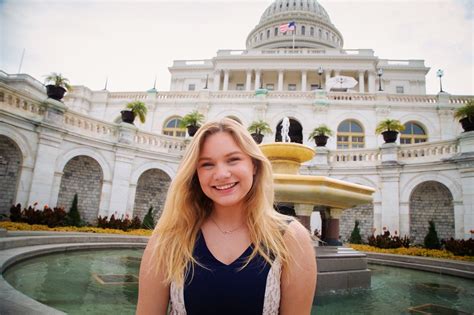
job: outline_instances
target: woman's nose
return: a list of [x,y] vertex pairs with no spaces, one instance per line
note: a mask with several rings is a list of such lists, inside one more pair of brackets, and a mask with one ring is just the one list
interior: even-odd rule
[[215,177],[215,179],[219,180],[229,178],[231,174],[230,170],[225,166],[223,165],[218,165],[218,166],[214,175]]

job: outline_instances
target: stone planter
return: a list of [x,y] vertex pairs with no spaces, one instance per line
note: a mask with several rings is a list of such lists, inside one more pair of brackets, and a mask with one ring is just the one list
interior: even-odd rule
[[462,127],[464,130],[464,132],[474,131],[474,117],[466,117],[458,121],[461,123]]
[[261,144],[263,139],[264,135],[257,133],[252,133],[251,135],[254,140],[257,144]]
[[388,131],[386,131],[382,132],[383,140],[384,138],[385,143],[392,143],[396,142],[398,135],[398,131],[394,131],[390,130]]
[[54,85],[47,85],[46,88],[47,95],[48,97],[53,99],[59,101],[63,98],[66,91],[63,87]]
[[121,113],[122,121],[126,123],[133,124],[134,124],[135,115],[134,115],[132,111],[128,110],[122,110]]
[[318,135],[313,138],[315,141],[317,147],[325,147],[327,143],[327,141],[329,137],[324,135]]
[[200,126],[192,125],[188,126],[187,125],[187,130],[190,137],[193,137],[196,133],[198,130]]

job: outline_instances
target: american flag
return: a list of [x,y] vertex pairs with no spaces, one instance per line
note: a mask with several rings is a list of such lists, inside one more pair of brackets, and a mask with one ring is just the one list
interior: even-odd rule
[[296,29],[296,23],[294,21],[288,22],[290,23],[280,25],[279,29],[281,33],[285,33],[290,30],[292,30],[292,31]]

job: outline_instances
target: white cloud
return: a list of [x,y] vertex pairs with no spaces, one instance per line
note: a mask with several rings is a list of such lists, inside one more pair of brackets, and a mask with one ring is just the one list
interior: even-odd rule
[[[7,1],[0,2],[0,15],[2,26],[1,68],[8,73],[17,72],[22,50],[26,49],[22,70],[39,79],[49,72],[61,72],[69,78],[73,84],[82,84],[94,89],[104,88],[105,76],[109,76],[109,90],[145,90],[151,87],[156,74],[158,90],[169,90],[169,78],[168,68],[175,59],[211,59],[218,49],[244,49],[247,35],[259,21],[260,16],[271,1],[153,1],[34,1]],[[432,68],[427,77],[427,93],[436,93],[439,85],[434,71],[440,67],[446,71],[443,83],[446,90],[454,94],[474,94],[473,74],[473,33],[472,4],[461,0],[417,1],[350,1],[320,0],[322,4],[345,39],[345,48],[372,48],[380,58],[399,59],[425,59],[425,64]]]

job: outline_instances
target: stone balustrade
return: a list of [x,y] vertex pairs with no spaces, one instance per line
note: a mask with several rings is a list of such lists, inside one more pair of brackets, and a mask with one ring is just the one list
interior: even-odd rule
[[331,92],[329,93],[328,94],[328,99],[330,100],[345,101],[375,101],[376,99],[376,94],[358,93],[334,92]]
[[176,92],[171,91],[169,92],[161,92],[157,93],[156,98],[161,100],[174,99],[195,99],[199,98],[199,93],[198,91],[194,91]]
[[141,131],[138,131],[134,138],[134,144],[144,149],[154,151],[175,153],[181,155],[185,151],[186,147],[186,140],[178,138]]
[[438,102],[438,99],[436,95],[414,95],[394,94],[390,94],[392,95],[387,95],[386,97],[389,102],[400,103],[426,103],[433,104]]
[[473,96],[450,96],[449,99],[449,103],[452,104],[464,104],[468,102],[468,101],[473,99]]
[[64,128],[71,130],[76,131],[82,134],[85,133],[97,138],[106,138],[110,140],[115,140],[118,133],[117,129],[117,125],[93,118],[76,112],[68,111],[64,114]]
[[458,146],[456,140],[450,140],[448,141],[441,141],[421,143],[416,144],[404,145],[400,146],[398,153],[398,159],[406,162],[416,160],[418,161],[439,160],[443,158],[449,157],[459,152]]
[[147,95],[147,93],[145,92],[110,92],[109,94],[109,98],[112,99],[125,99],[138,100],[142,100],[146,99]]
[[4,88],[0,86],[0,104],[1,108],[5,108],[5,109],[10,111],[15,110],[26,113],[33,114],[36,116],[43,116],[45,112],[45,108],[41,104],[41,102],[18,94],[12,90],[8,89],[4,89]]
[[371,164],[373,165],[382,160],[381,159],[380,151],[377,147],[377,149],[343,149],[331,151],[329,152],[328,159],[329,164],[334,165],[344,164],[344,165],[356,163],[357,164]]

